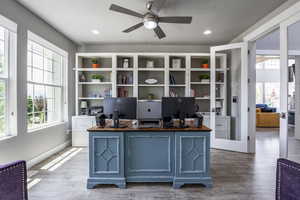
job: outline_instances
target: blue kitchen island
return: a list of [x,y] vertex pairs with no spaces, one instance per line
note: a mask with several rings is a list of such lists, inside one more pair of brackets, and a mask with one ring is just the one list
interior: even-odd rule
[[91,189],[100,184],[114,184],[121,188],[126,188],[126,183],[131,182],[172,182],[174,188],[179,188],[185,184],[202,184],[208,187],[212,187],[212,179],[210,173],[210,129],[204,126],[201,128],[104,128],[92,128],[88,129],[89,135],[89,176],[87,182],[87,188]]

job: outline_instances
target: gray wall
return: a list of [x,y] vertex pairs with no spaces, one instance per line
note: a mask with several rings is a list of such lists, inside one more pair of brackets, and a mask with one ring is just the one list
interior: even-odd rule
[[183,52],[188,53],[205,53],[210,51],[209,46],[193,45],[161,45],[141,44],[87,44],[80,46],[79,51],[80,52],[167,52],[174,53],[178,52],[183,53]]
[[68,91],[69,101],[68,112],[70,117],[74,112],[74,75],[72,69],[75,65],[74,63],[75,59],[75,54],[77,46],[71,41],[18,3],[13,0],[0,0],[0,14],[10,19],[18,24],[17,67],[17,110],[18,114],[17,121],[18,119],[17,136],[9,139],[0,141],[0,164],[20,159],[30,160],[39,155],[59,145],[64,143],[70,139],[70,135],[66,135],[66,129],[70,124],[56,126],[54,127],[41,130],[34,133],[27,133],[26,114],[26,104],[27,88],[26,83],[27,79],[26,75],[27,57],[27,29],[51,42],[69,53],[69,64],[68,68],[69,82],[68,80],[69,86]]

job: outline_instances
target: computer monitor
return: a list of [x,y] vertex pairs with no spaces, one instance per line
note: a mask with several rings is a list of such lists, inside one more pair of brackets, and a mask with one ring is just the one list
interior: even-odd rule
[[163,97],[162,100],[162,115],[163,119],[169,118],[170,119],[180,119],[180,127],[184,127],[184,119],[194,117],[196,112],[195,102],[195,98],[193,97]]
[[119,119],[136,119],[137,101],[137,99],[132,97],[125,98],[121,97],[119,98],[106,98],[105,97],[103,106],[104,108],[104,113],[108,118],[113,119],[113,127],[115,128],[119,128]]

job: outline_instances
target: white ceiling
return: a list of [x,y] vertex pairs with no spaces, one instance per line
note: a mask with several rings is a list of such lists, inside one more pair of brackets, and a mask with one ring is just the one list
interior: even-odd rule
[[[141,28],[129,34],[123,33],[121,31],[141,21],[137,18],[109,11],[109,6],[113,3],[136,11],[142,13],[146,12],[145,5],[147,0],[48,0],[17,0],[46,21],[58,30],[63,33],[77,43],[142,43],[175,44],[200,44],[205,45],[220,44],[229,42],[263,17],[286,1],[287,0],[167,0],[165,6],[160,12],[160,16],[193,16],[193,21],[191,25],[166,24],[160,24],[168,37],[160,41],[152,31]],[[205,29],[211,29],[214,33],[208,37],[202,34]],[[97,35],[91,34],[91,29],[98,29],[101,33]]]

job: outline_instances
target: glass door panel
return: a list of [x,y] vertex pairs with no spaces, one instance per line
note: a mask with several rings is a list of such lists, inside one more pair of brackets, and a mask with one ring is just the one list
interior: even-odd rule
[[248,81],[247,74],[247,53],[246,46],[243,42],[238,44],[232,44],[214,47],[211,48],[211,109],[210,122],[212,130],[211,142],[213,148],[242,152],[248,152],[247,137],[248,136],[247,125],[248,108],[247,101],[247,91]]

